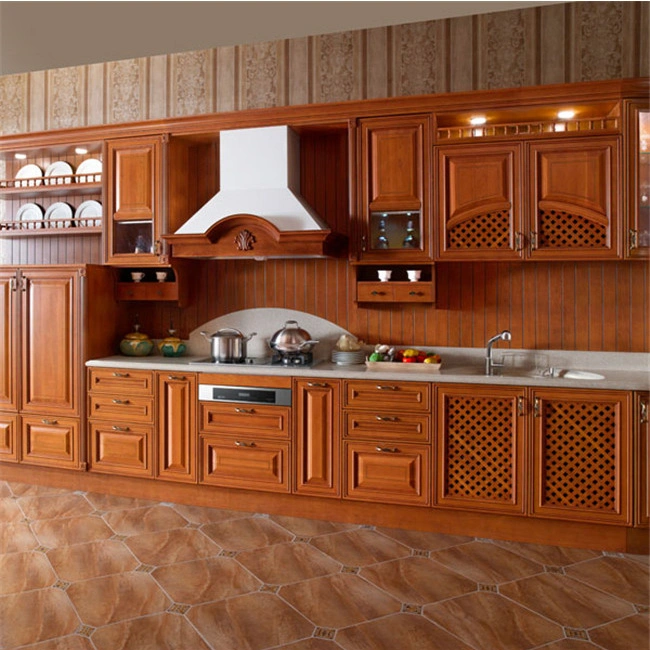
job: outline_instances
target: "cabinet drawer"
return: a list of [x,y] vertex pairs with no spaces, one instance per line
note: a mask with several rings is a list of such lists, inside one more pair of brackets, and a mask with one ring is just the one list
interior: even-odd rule
[[289,492],[289,483],[290,443],[282,441],[255,440],[248,437],[222,436],[201,436],[201,483],[229,487],[278,492]]
[[89,417],[111,421],[129,422],[138,423],[153,423],[154,403],[153,398],[149,398],[134,396],[117,395],[113,397],[91,393],[90,400]]
[[18,426],[18,416],[10,414],[0,413],[0,461],[10,461],[14,462],[18,461],[18,442],[17,438]]
[[431,438],[430,431],[431,427],[429,417],[425,415],[415,415],[382,411],[378,409],[376,412],[358,411],[347,411],[344,420],[344,437],[349,438],[414,442],[428,442]]
[[79,464],[79,419],[45,416],[22,416],[22,463],[58,467],[78,468]]
[[345,498],[356,500],[417,505],[430,505],[430,447],[425,445],[403,444],[392,444],[380,445],[356,442],[344,442],[344,451],[346,462]]
[[366,282],[357,282],[357,301],[362,302],[435,302],[434,282]]
[[152,452],[153,426],[133,425],[126,426],[112,425],[106,422],[98,422],[94,421],[89,423],[90,445],[90,465],[92,470],[104,473],[143,476],[152,476]]
[[258,437],[289,438],[290,434],[289,424],[291,411],[289,407],[238,404],[230,403],[212,403],[200,402],[200,431],[208,433],[220,433]]
[[89,389],[94,393],[109,393],[113,395],[117,393],[132,396],[152,396],[154,388],[154,377],[152,371],[100,368],[90,369],[90,376]]
[[348,381],[345,385],[345,407],[377,409],[378,404],[383,409],[399,412],[430,412],[430,384],[422,382],[381,381],[360,380],[362,381]]

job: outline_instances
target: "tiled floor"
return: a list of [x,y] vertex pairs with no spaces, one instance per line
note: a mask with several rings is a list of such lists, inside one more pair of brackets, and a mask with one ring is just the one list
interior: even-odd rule
[[0,648],[46,650],[145,650],[150,649],[213,650],[435,650],[648,650],[649,557],[522,544],[456,536],[369,527],[150,502],[0,481]]

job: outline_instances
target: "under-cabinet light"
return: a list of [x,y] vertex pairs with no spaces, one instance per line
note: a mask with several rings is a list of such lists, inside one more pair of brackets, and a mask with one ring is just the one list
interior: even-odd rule
[[470,124],[473,126],[478,126],[482,125],[486,123],[487,119],[485,116],[475,116],[470,119]]
[[14,155],[15,159],[19,160],[23,160],[27,158],[27,154],[23,153],[15,153]]
[[575,116],[575,110],[569,109],[565,110],[562,110],[557,113],[557,117],[560,119],[566,120],[571,119]]
[[83,147],[76,147],[75,149],[75,153],[80,155],[84,155],[88,153],[88,149],[87,149]]

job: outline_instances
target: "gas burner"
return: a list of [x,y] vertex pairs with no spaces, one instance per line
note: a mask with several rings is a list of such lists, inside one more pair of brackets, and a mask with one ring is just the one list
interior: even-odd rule
[[273,356],[271,361],[271,365],[277,365],[290,367],[301,366],[311,366],[313,363],[313,354],[310,352],[294,352],[290,353],[278,353]]

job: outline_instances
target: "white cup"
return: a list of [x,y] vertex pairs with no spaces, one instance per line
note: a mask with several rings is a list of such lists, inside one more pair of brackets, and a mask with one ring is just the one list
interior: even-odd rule
[[386,282],[386,281],[390,280],[392,274],[392,270],[378,270],[377,272],[379,280],[382,282]]
[[144,272],[132,272],[131,275],[133,281],[135,282],[139,282],[144,278],[145,274]]
[[420,280],[421,274],[421,270],[407,270],[407,274],[409,281],[414,282],[416,282]]
[[158,282],[165,282],[165,281],[167,277],[167,272],[165,271],[157,271],[156,274],[156,278]]

